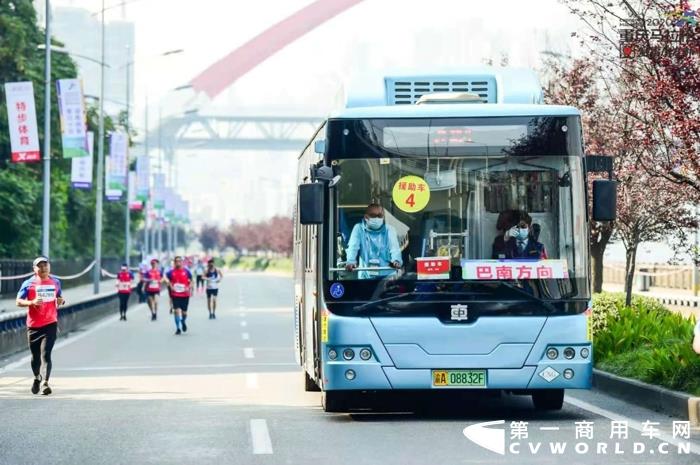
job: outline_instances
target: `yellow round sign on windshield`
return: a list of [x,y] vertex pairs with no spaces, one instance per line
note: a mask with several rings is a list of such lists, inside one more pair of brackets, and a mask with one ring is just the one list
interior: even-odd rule
[[430,197],[430,189],[426,181],[422,177],[410,175],[412,176],[405,176],[396,181],[392,193],[392,198],[395,205],[403,211],[411,213],[417,212],[423,210],[428,204]]

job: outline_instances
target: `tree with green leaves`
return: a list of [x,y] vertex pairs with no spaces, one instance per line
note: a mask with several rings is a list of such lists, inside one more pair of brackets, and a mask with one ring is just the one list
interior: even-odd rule
[[[0,216],[3,220],[3,226],[0,230],[0,258],[30,258],[40,252],[42,215],[42,164],[12,164],[4,87],[0,86],[0,176]],[[57,94],[52,91],[51,112],[51,216],[50,223],[51,255],[55,258],[85,258],[93,255],[95,209],[95,191],[83,191],[71,189],[70,184],[71,161],[62,157]],[[44,106],[44,51],[38,47],[44,43],[44,32],[38,27],[35,9],[31,0],[3,0],[0,5],[0,82],[33,81],[40,141],[43,148]],[[122,256],[125,244],[124,231],[124,209],[127,198],[119,202],[104,202],[103,253],[107,256]],[[51,86],[55,87],[56,80],[77,77],[77,67],[68,54],[52,53]],[[97,133],[98,115],[96,108],[92,107],[87,110],[87,129]],[[132,228],[135,232],[143,222],[143,214],[132,212]],[[116,128],[111,118],[105,117],[105,135]]]

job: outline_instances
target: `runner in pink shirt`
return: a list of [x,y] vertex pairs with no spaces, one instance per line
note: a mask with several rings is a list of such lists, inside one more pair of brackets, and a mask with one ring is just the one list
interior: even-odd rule
[[27,328],[28,342],[31,353],[31,366],[34,376],[31,392],[35,394],[39,393],[40,387],[43,395],[49,395],[52,391],[48,383],[50,377],[52,365],[51,354],[57,335],[58,307],[65,303],[62,294],[60,280],[50,275],[50,266],[48,258],[41,256],[34,259],[33,268],[35,275],[26,280],[22,285],[17,295],[16,301],[17,307],[27,307]]

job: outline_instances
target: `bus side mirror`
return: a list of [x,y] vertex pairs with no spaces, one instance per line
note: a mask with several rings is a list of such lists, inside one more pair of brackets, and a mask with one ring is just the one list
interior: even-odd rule
[[303,225],[323,224],[323,205],[325,184],[321,183],[299,184],[298,198],[299,204],[299,213],[300,223]]
[[617,182],[612,180],[593,180],[593,196],[592,200],[593,204],[593,221],[614,221],[616,218],[616,214]]

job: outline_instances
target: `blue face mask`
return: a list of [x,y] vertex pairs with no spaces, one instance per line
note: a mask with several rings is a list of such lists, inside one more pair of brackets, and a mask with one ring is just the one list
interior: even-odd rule
[[383,218],[370,218],[365,220],[368,228],[371,230],[378,230],[383,226],[384,222]]
[[521,241],[523,241],[527,239],[529,234],[529,229],[527,228],[518,228],[515,236],[516,240]]

